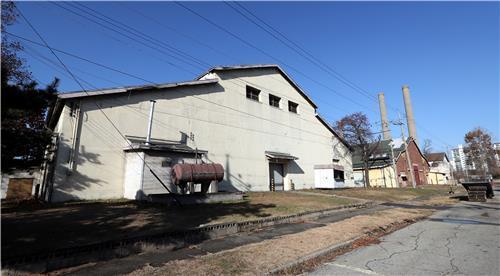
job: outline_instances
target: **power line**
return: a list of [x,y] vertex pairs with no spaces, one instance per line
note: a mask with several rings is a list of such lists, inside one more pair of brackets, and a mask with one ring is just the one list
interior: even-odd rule
[[[105,17],[116,22],[121,25],[128,27],[127,25],[115,20],[108,17],[84,5],[78,4],[88,9],[93,11],[93,12]],[[111,24],[118,27],[123,30],[128,31],[128,30],[114,24],[113,23],[96,16],[92,14],[92,16]],[[203,62],[199,62],[199,59],[197,59],[188,54],[185,54],[184,57],[188,56],[191,57],[192,60],[194,60],[200,64],[203,64]],[[136,35],[135,33],[138,33],[143,37],[144,37],[143,33],[142,33],[131,27],[128,28],[131,28],[135,31],[134,35]],[[286,40],[291,41],[287,37],[280,33]],[[153,38],[149,36],[149,37],[147,40],[152,43],[151,40],[152,39],[150,38],[155,39]],[[237,3],[235,4],[237,4],[243,8],[248,11],[247,9]],[[297,46],[303,51],[306,51],[302,48],[300,48],[300,46],[296,45]],[[71,12],[76,13],[73,11],[71,11],[63,7],[65,9]],[[286,44],[283,40],[279,40],[283,43]],[[78,9],[82,11],[84,11],[83,10],[77,7],[76,8]],[[265,23],[265,21],[263,21],[258,18],[257,19]],[[89,17],[84,17],[91,21],[93,20],[89,19],[87,18]],[[270,26],[272,29],[272,26],[271,26],[266,23],[266,25]],[[273,33],[271,33],[264,29],[267,32],[271,34]],[[171,64],[172,65],[176,67],[178,67],[178,66]],[[237,11],[241,14],[244,15],[237,10],[235,11]],[[244,16],[248,19],[251,20],[248,17]],[[252,20],[253,23],[257,23],[256,22]],[[277,30],[273,28],[273,30],[274,30],[278,32]],[[277,37],[273,35],[274,37],[278,39]],[[345,98],[342,94],[341,96]],[[261,25],[256,24],[259,26]],[[130,38],[129,36],[126,37]],[[308,55],[312,56],[311,54]],[[359,103],[356,104],[360,105]],[[89,14],[88,11],[87,14]],[[78,14],[78,15],[82,16],[79,14]],[[100,24],[101,26],[103,25],[101,24]],[[114,30],[115,32],[117,31],[115,30]]]
[[[377,99],[368,92],[343,76],[329,65],[316,58],[316,57],[278,30],[260,18],[254,13],[248,9],[242,4],[235,1],[231,3],[237,5],[248,13],[260,22],[279,35],[282,39],[281,39],[247,16],[241,12],[233,6],[228,3],[230,2],[223,2],[227,5],[251,22],[272,36],[283,44],[311,62],[317,65],[319,64],[326,68],[339,80],[356,91],[361,93],[373,100],[377,103]],[[291,47],[282,40],[285,40],[294,45],[297,49]],[[395,111],[400,112],[399,108],[393,108],[392,106],[386,105]],[[430,134],[433,134],[427,130],[422,126],[419,127]],[[444,143],[444,145],[448,145],[448,144],[436,136],[437,139]],[[309,57],[306,57],[296,50],[298,49]]]
[[[101,26],[116,32],[118,32],[112,28],[103,25],[99,23],[94,20],[87,18],[89,17],[83,17]],[[134,29],[136,31],[132,32],[119,26],[117,26],[121,28],[120,29],[124,30],[132,35],[136,36],[138,35],[136,34],[141,32]],[[113,24],[111,25],[116,26],[118,25],[114,24],[108,20],[104,20],[101,18],[97,18],[104,21],[109,24]],[[209,64],[205,62],[195,58],[191,56],[192,58],[197,60],[201,64]],[[111,20],[113,20],[119,24],[123,25],[129,28],[131,28],[124,24],[108,17]],[[77,14],[76,12],[72,11],[60,6],[61,5],[55,4],[58,6],[76,14]],[[130,35],[125,35],[127,38],[132,39],[137,42],[137,39],[135,39],[129,36]],[[173,66],[176,67],[178,66],[169,62],[168,63]],[[347,112],[347,111],[341,108],[337,107],[336,108]],[[144,45],[148,46],[141,41],[139,42],[143,45]],[[151,43],[151,39],[148,39],[147,42]],[[92,10],[97,13],[98,13],[98,12],[92,9],[90,10]],[[123,34],[124,33],[120,32],[119,33],[123,35]],[[79,14],[78,15],[82,16],[83,15]],[[100,14],[102,15],[102,13],[99,13]],[[95,15],[92,16],[96,17]]]
[[132,9],[128,7],[125,5],[121,5],[121,6],[126,8],[130,11],[136,13],[152,22],[177,34],[197,43],[203,46],[224,57],[227,57],[241,64],[241,60],[222,51],[194,37],[177,30],[171,26],[167,25],[162,21],[160,21],[155,18],[145,14],[145,13],[141,12],[137,9]]
[[231,2],[233,3],[241,8],[270,29],[278,34],[281,37],[279,37],[245,14],[230,4],[230,2],[223,2],[228,6],[252,23],[279,41],[284,45],[315,65],[320,69],[337,79],[346,85],[362,95],[367,97],[371,99],[376,99],[370,94],[357,86],[345,78],[336,71],[326,64],[315,57],[307,51],[294,42],[277,30],[246,8],[241,4],[237,2]]
[[[49,67],[56,71],[65,75],[68,75],[64,69],[59,63],[55,62],[28,45],[23,45],[23,51],[39,61]],[[94,78],[102,80],[117,85],[124,85],[114,81],[88,72],[74,67],[75,66],[68,66],[73,70],[85,74]],[[81,78],[80,78],[81,81],[86,83],[86,84],[94,89],[98,89],[99,88]],[[63,69],[63,71],[58,70]]]
[[[75,81],[82,89],[88,96],[88,94],[86,90],[78,79],[69,69],[64,63],[57,55],[52,49],[42,36],[24,15],[19,8],[15,7],[26,22],[35,33],[61,64],[65,69],[72,77]],[[146,161],[138,152],[134,151],[140,159],[141,158],[145,166],[149,168],[150,171],[169,193],[171,193],[176,202],[181,206],[181,204],[175,196],[165,184],[161,180],[156,174]],[[94,102],[96,106],[107,120],[131,148],[133,147],[129,140],[125,136],[118,128],[101,108],[98,104]]]
[[[117,30],[104,24],[97,21],[87,16],[67,8],[56,2],[49,2],[59,7],[85,19],[89,21],[106,29],[119,34],[131,40],[148,48],[156,51],[165,55],[183,62],[182,58],[178,57],[167,52],[159,48],[165,48],[160,46],[152,46],[129,35],[123,31]],[[194,73],[170,61],[167,61],[167,64],[192,74]],[[107,22],[106,20],[97,17],[97,16],[86,13],[101,20]],[[186,63],[193,67],[197,67],[197,65],[192,65],[194,64]],[[115,25],[117,24],[108,23],[111,25]],[[121,26],[117,28],[123,29]]]
[[[95,13],[96,14],[109,20],[109,21],[104,20],[101,18],[102,21],[108,22],[113,25],[118,27],[120,27],[112,23],[114,22],[126,28],[120,28],[126,31],[132,32],[136,34],[146,40],[152,43],[154,42],[158,45],[163,46],[167,49],[176,54],[186,59],[188,59],[202,66],[210,66],[210,64],[203,61],[193,56],[188,53],[181,50],[163,41],[157,39],[133,27],[103,14],[98,11],[78,2],[72,2],[76,5],[79,5]],[[80,10],[84,12],[81,8]]]
[[[151,81],[125,72],[111,67],[91,60],[59,49],[50,47],[52,50],[59,53],[81,60],[82,60],[100,67],[119,73],[127,76],[133,78],[140,80],[147,83],[158,84],[156,83]],[[30,39],[11,33],[7,31],[3,32],[12,36],[39,46],[43,47],[48,48],[48,47],[40,43],[34,41]]]
[[[290,128],[295,129],[318,136],[331,138],[332,137],[319,134],[296,127],[279,122],[275,121],[246,112],[242,111],[238,109],[215,102],[193,95],[186,94],[185,92],[180,92],[188,96],[192,97],[200,100],[209,103],[234,111],[238,113],[244,114],[250,117],[252,117],[273,123],[279,125],[281,125]],[[110,67],[106,65],[106,68],[115,71],[131,76],[133,75],[126,73]],[[16,35],[10,34],[14,36],[25,40],[42,46],[47,47],[40,44]],[[50,48],[55,50],[61,52],[65,54],[70,54],[71,56],[78,57],[78,56],[69,53],[61,50],[57,50],[53,48]],[[99,67],[103,65],[89,60],[87,59],[83,59],[90,62],[94,64],[99,64]],[[147,82],[152,84],[157,85],[156,83],[150,81],[144,80]],[[303,120],[310,122],[309,120],[301,118]],[[88,93],[85,91],[84,89],[85,93]]]
[[251,48],[252,48],[266,56],[270,58],[275,60],[291,69],[304,77],[325,88],[335,93],[339,96],[347,100],[368,110],[371,109],[370,108],[342,94],[328,86],[316,80],[305,74],[293,66],[286,63],[280,59],[273,56],[251,43],[211,20],[199,13],[179,2],[174,1],[174,3],[202,19],[212,25]]

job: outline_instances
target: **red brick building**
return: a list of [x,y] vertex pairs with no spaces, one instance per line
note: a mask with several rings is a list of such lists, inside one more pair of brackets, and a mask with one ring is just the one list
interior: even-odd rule
[[[414,171],[416,186],[421,185],[428,184],[428,176],[430,169],[430,167],[426,159],[413,139],[409,138],[407,141],[409,155],[412,166],[412,170]],[[412,186],[411,173],[409,169],[407,160],[406,151],[400,151],[396,164],[399,182],[401,187]]]

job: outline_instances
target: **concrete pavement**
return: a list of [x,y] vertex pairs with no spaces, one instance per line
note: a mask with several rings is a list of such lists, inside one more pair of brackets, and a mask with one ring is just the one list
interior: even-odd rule
[[426,220],[416,223],[382,238],[380,243],[359,249],[339,257],[334,262],[325,264],[309,275],[500,275],[500,191],[496,190],[496,197],[485,203],[469,202],[462,202],[449,209],[437,213]]

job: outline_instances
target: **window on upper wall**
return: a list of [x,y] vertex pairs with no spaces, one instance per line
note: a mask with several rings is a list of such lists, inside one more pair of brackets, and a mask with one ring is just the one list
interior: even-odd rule
[[247,98],[252,100],[259,101],[259,96],[261,91],[255,88],[248,86],[246,86],[246,96]]
[[288,101],[288,109],[289,111],[294,113],[298,113],[298,104],[291,101]]
[[280,108],[280,102],[281,98],[273,95],[271,94],[269,94],[269,105]]

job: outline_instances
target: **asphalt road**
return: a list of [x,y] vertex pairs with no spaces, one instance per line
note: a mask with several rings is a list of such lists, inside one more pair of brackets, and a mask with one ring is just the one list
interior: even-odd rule
[[469,202],[462,202],[449,209],[438,212],[426,220],[416,223],[382,238],[380,243],[359,249],[339,257],[334,262],[325,264],[309,275],[500,275],[500,190],[495,191],[496,197],[485,203]]

